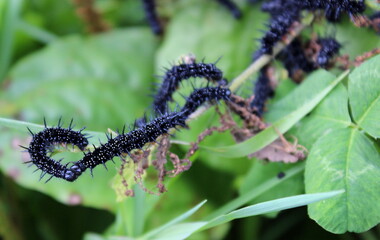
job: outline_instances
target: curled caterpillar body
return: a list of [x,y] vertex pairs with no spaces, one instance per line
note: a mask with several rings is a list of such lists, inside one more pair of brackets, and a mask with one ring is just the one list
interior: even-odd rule
[[188,79],[192,77],[201,77],[205,78],[210,81],[217,82],[221,81],[223,78],[223,72],[212,63],[193,63],[189,64],[182,64],[174,66],[170,69],[166,71],[161,85],[154,98],[153,107],[154,111],[159,114],[163,114],[167,112],[168,108],[168,102],[172,100],[172,96],[178,87],[182,80]]
[[71,123],[68,129],[62,128],[59,123],[57,127],[47,128],[45,123],[45,129],[37,134],[32,133],[33,138],[28,148],[26,148],[31,158],[31,162],[39,169],[43,172],[42,176],[47,173],[53,177],[61,178],[65,179],[70,173],[66,166],[48,156],[47,156],[52,146],[57,143],[72,144],[76,146],[83,151],[88,144],[88,140],[85,135],[80,132],[82,131],[74,131],[71,127]]
[[107,143],[102,144],[91,152],[87,152],[82,159],[74,163],[69,167],[47,156],[49,147],[55,143],[68,143],[76,145],[83,151],[88,144],[87,138],[80,131],[76,132],[71,129],[65,129],[60,127],[52,128],[45,128],[41,133],[33,134],[33,138],[28,150],[32,160],[31,162],[39,168],[44,174],[48,173],[53,177],[61,178],[70,182],[74,181],[84,172],[88,169],[92,170],[93,168],[125,153],[129,153],[135,149],[140,149],[146,144],[154,141],[161,135],[168,133],[169,129],[179,126],[185,128],[187,119],[196,109],[206,101],[215,100],[228,100],[231,93],[229,89],[217,87],[207,87],[200,89],[196,89],[189,97],[183,108],[178,112],[167,113],[160,116],[138,128],[128,133],[122,133],[114,138],[109,137]]

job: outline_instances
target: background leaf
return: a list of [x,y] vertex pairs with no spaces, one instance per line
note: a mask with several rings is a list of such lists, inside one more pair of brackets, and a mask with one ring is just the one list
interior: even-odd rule
[[[140,100],[141,91],[148,92],[153,73],[153,67],[152,56],[155,49],[156,41],[148,29],[136,29],[117,31],[92,37],[80,37],[74,36],[54,42],[47,47],[24,59],[14,66],[11,72],[12,83],[4,94],[0,96],[0,101],[7,106],[12,101],[12,112],[19,112],[21,118],[33,122],[41,123],[44,115],[49,125],[55,125],[57,117],[65,115],[64,122],[68,123],[70,118],[74,116],[74,122],[78,127],[85,126],[92,130],[100,130],[105,132],[107,127],[114,129],[122,127],[127,121],[132,122],[137,116],[141,116],[150,99]],[[1,147],[3,161],[0,161],[1,170],[7,174],[16,173],[12,175],[17,182],[23,186],[46,193],[60,201],[67,204],[78,204],[109,209],[115,209],[115,195],[109,184],[116,171],[115,166],[109,165],[110,173],[96,167],[94,174],[97,177],[93,179],[87,175],[73,183],[55,180],[46,185],[36,181],[39,175],[32,175],[33,170],[26,168],[22,162],[27,161],[28,157],[26,153],[21,153],[18,144],[27,146],[30,138],[25,126],[15,131],[2,127],[1,142],[5,143]],[[70,162],[81,158],[82,154],[71,154],[64,157]],[[92,138],[93,143],[98,144],[98,138]],[[80,199],[76,202],[72,202],[72,198]]]

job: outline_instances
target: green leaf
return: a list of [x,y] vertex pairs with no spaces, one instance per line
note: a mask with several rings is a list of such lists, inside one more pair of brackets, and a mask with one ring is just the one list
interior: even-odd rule
[[[319,70],[307,79],[304,84],[299,87],[282,101],[277,103],[277,108],[282,107],[283,109],[287,109],[282,115],[288,111],[292,111],[287,115],[274,123],[263,131],[246,141],[235,145],[223,147],[202,147],[206,149],[212,151],[217,155],[221,157],[230,158],[241,157],[257,151],[266,146],[279,137],[276,129],[282,133],[287,131],[315,107],[339,82],[343,80],[348,73],[348,70],[334,80],[334,76],[323,70]],[[297,104],[291,104],[291,106],[287,107],[291,102],[297,102]],[[311,94],[305,96],[304,92]],[[325,84],[319,84],[322,80]],[[294,111],[296,107],[300,107]]]
[[336,198],[310,205],[308,209],[309,216],[324,228],[329,231],[335,233],[343,233],[347,231],[356,232],[364,232],[380,222],[380,200],[380,192],[378,187],[378,180],[380,177],[380,155],[373,142],[361,132],[356,129],[335,129],[319,139],[314,145],[307,160],[305,175],[306,192],[309,193],[334,190],[339,189],[344,189],[345,193]]
[[349,76],[349,82],[348,86],[350,103],[352,114],[355,122],[369,134],[376,138],[380,138],[380,123],[379,125],[380,107],[380,55],[379,55],[367,61],[353,71]]

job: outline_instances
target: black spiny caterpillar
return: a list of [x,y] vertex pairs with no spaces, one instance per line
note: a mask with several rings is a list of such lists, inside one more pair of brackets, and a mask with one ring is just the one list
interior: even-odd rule
[[60,126],[49,128],[45,125],[45,129],[38,133],[32,133],[33,138],[28,148],[26,148],[30,155],[31,161],[38,169],[42,170],[42,175],[49,174],[53,177],[60,178],[71,182],[76,180],[87,169],[91,170],[100,164],[104,164],[115,157],[120,156],[124,153],[128,153],[135,149],[140,149],[146,144],[150,142],[154,142],[159,136],[168,133],[169,129],[179,126],[184,127],[189,116],[201,105],[206,101],[228,100],[231,93],[230,89],[218,87],[205,87],[207,88],[197,89],[189,96],[185,105],[180,111],[164,114],[148,123],[130,132],[120,134],[114,138],[109,137],[107,142],[98,147],[95,147],[94,151],[85,153],[85,156],[80,160],[71,164],[70,168],[67,164],[63,165],[60,161],[55,160],[48,156],[48,151],[53,144],[60,143],[72,144],[78,146],[83,152],[88,143],[87,137],[79,131],[72,130],[71,123],[68,129],[65,129]]

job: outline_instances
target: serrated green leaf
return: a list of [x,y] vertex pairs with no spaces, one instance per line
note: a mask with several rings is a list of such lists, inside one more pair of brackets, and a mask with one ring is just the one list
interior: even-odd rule
[[[279,111],[281,115],[285,114],[289,111],[292,111],[282,118],[266,129],[248,140],[235,145],[223,147],[202,147],[221,157],[230,158],[241,157],[257,151],[266,146],[278,138],[278,133],[276,129],[282,133],[287,131],[315,107],[339,82],[343,80],[348,73],[348,70],[334,80],[334,76],[323,70],[319,70],[307,79],[304,84],[299,87],[291,94],[287,96],[284,100],[277,103],[277,106],[288,110],[282,111],[284,110]],[[305,96],[303,91],[313,94]],[[292,102],[298,102],[295,104],[287,105]],[[325,84],[320,84],[321,80],[325,82]],[[300,107],[294,111],[291,110],[297,107]],[[298,99],[297,96],[299,97],[303,96],[302,98]]]
[[376,138],[380,138],[380,126],[379,122],[380,116],[380,68],[379,70],[380,62],[380,55],[379,55],[367,61],[353,71],[349,76],[349,82],[348,86],[350,103],[352,114],[355,122],[369,134]]
[[364,232],[380,222],[380,200],[380,192],[378,186],[378,180],[380,177],[380,155],[372,141],[362,133],[355,129],[346,129],[335,129],[326,135],[321,137],[314,145],[307,160],[305,175],[306,192],[309,193],[334,190],[339,189],[344,189],[345,193],[333,199],[313,204],[308,207],[309,216],[316,221],[324,228],[329,231],[335,233],[343,233],[347,231],[356,232]]

